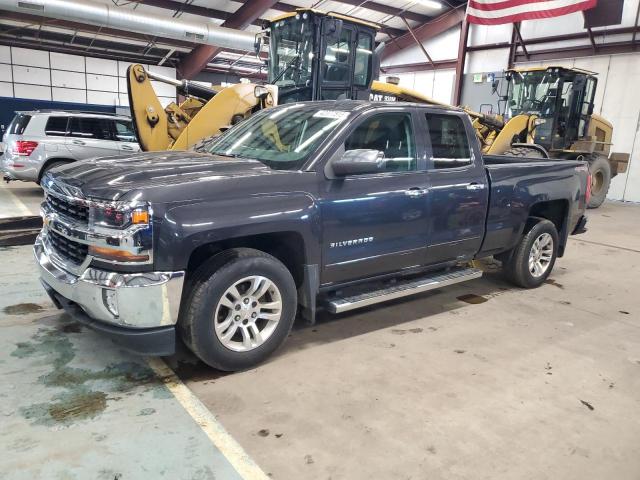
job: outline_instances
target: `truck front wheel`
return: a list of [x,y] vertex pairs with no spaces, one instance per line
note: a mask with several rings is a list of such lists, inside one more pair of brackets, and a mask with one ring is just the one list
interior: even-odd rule
[[194,275],[181,320],[182,337],[191,350],[204,362],[215,368],[226,371],[235,371],[250,368],[262,362],[278,348],[286,339],[294,322],[297,305],[297,295],[295,283],[290,272],[279,260],[261,251],[243,248],[224,252],[200,268]]
[[558,241],[558,234],[555,226],[551,221],[541,219],[529,231],[522,236],[520,241],[503,264],[503,269],[506,276],[512,283],[524,288],[534,288],[540,286],[547,278],[552,270],[557,257]]

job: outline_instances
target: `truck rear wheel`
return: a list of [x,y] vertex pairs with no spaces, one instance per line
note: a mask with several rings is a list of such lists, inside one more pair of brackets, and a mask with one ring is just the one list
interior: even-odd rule
[[534,288],[540,286],[547,278],[551,272],[557,258],[558,242],[558,235],[555,225],[550,221],[542,219],[536,223],[522,236],[520,241],[509,257],[503,264],[503,270],[507,278],[513,283],[523,288]]
[[183,339],[196,356],[208,365],[224,371],[235,371],[250,368],[262,362],[276,350],[286,339],[294,322],[297,305],[297,295],[295,283],[288,269],[278,260],[272,256],[256,250],[242,248],[224,252],[201,267],[194,275],[180,322]]
[[606,157],[595,154],[588,159],[592,182],[591,187],[591,197],[587,207],[590,208],[598,208],[605,201],[609,188],[611,180],[611,167]]

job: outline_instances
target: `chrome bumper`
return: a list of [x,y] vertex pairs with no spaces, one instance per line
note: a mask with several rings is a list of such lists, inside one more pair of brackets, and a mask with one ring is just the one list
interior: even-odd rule
[[107,323],[115,326],[144,329],[176,325],[184,279],[184,272],[117,273],[88,267],[78,275],[68,272],[54,262],[41,234],[37,239],[34,246],[34,254],[39,267],[41,280],[57,294],[78,305],[92,319]]

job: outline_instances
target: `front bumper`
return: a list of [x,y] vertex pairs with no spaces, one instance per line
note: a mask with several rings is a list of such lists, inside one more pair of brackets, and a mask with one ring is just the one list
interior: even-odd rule
[[77,320],[93,329],[106,334],[124,347],[141,354],[160,355],[168,355],[173,353],[175,348],[175,325],[177,321],[184,277],[184,272],[150,272],[125,274],[110,272],[89,267],[78,275],[69,272],[55,263],[41,234],[34,245],[34,252],[40,272],[41,281],[54,302],[59,308],[63,308]]

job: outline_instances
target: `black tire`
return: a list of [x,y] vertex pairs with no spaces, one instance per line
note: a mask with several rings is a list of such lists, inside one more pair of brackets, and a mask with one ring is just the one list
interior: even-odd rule
[[595,154],[587,159],[589,162],[589,167],[592,180],[591,191],[591,197],[587,207],[592,209],[600,207],[605,200],[609,189],[612,176],[611,171],[611,167],[606,157]]
[[[525,288],[535,288],[541,285],[547,279],[553,268],[557,257],[558,245],[558,233],[554,224],[549,220],[537,219],[531,219],[527,226],[531,227],[523,234],[520,241],[511,253],[508,259],[503,262],[503,271],[508,280],[518,286]],[[544,234],[549,234],[553,241],[551,258],[548,266],[542,275],[536,276],[530,271],[529,264],[529,258],[534,242]]]
[[39,178],[38,179],[37,184],[40,185],[40,183],[45,174],[54,168],[71,163],[73,162],[68,161],[59,161],[55,160],[57,161],[52,161],[48,163],[41,169]]
[[[294,280],[288,269],[275,257],[257,250],[242,248],[226,251],[216,256],[197,270],[189,284],[187,296],[184,303],[179,322],[182,338],[195,355],[208,365],[223,371],[237,371],[253,367],[262,362],[281,346],[286,339],[293,325],[297,308],[297,292]],[[216,308],[226,290],[235,283],[250,275],[258,275],[268,278],[279,290],[282,305],[281,316],[270,336],[260,345],[244,352],[235,351],[224,345],[215,332],[214,327]]]
[[521,157],[536,158],[545,158],[542,152],[538,150],[533,148],[521,147],[514,147],[502,153],[505,156]]

